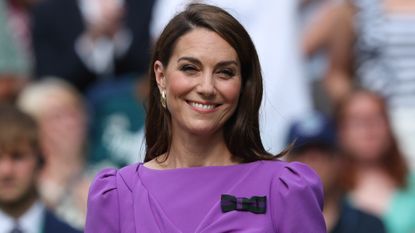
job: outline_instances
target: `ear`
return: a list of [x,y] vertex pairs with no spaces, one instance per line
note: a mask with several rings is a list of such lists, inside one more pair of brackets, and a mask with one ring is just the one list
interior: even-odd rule
[[154,63],[153,67],[157,84],[160,91],[165,90],[166,86],[165,69],[161,61],[157,60]]

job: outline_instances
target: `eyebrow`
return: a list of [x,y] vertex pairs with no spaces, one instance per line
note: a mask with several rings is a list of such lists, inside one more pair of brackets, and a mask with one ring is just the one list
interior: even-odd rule
[[[214,66],[217,67],[225,66],[233,64],[237,66],[239,65],[238,62],[237,62],[233,60],[228,60],[230,61],[224,61],[220,62]],[[198,59],[191,57],[181,57],[176,61],[179,62],[183,60],[184,60],[201,65],[201,63]]]

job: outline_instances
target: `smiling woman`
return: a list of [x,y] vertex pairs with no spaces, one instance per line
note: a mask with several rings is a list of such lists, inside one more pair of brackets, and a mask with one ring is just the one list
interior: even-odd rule
[[131,165],[119,170],[108,169],[101,172],[91,187],[89,196],[86,233],[143,232],[241,232],[322,233],[326,232],[322,211],[322,188],[319,178],[311,169],[300,163],[289,163],[277,160],[278,156],[274,156],[265,150],[260,139],[258,118],[262,95],[262,79],[258,56],[251,40],[244,28],[229,14],[218,7],[201,4],[190,4],[186,10],[175,16],[165,28],[155,46],[150,71],[150,93],[146,126],[146,136],[147,148],[145,162]]
[[[147,130],[147,147],[146,162],[157,157],[165,159],[175,151],[168,150],[176,145],[172,142],[176,138],[173,134],[175,109],[164,109],[160,102],[161,97],[165,92],[167,102],[169,92],[166,85],[178,86],[186,80],[193,81],[193,90],[192,99],[187,99],[190,105],[193,99],[193,106],[205,104],[204,108],[217,109],[205,103],[213,102],[214,106],[218,108],[211,121],[215,118],[218,124],[217,129],[212,131],[207,136],[213,133],[222,137],[221,141],[226,144],[226,149],[234,156],[233,163],[257,161],[259,159],[275,159],[263,147],[259,134],[258,113],[262,97],[263,86],[258,56],[252,41],[245,29],[232,16],[218,8],[195,4],[186,11],[174,17],[166,27],[156,44],[152,60],[153,66],[150,70],[151,80]],[[231,94],[230,90],[237,90],[235,109],[228,108]],[[213,148],[206,144],[208,140],[202,139],[207,148]],[[183,73],[182,79],[178,79],[178,73]],[[174,79],[173,84],[169,84],[169,79]],[[220,99],[225,103],[214,103]],[[238,103],[243,103],[243,107],[239,107]],[[194,77],[193,79],[187,79],[183,77]],[[197,164],[202,165],[198,158]],[[225,154],[222,159],[230,155]],[[200,120],[201,115],[195,119]],[[204,158],[207,156],[198,156]]]
[[[169,63],[166,67],[158,60],[154,63],[154,67],[156,79],[160,92],[166,92],[166,109],[171,115],[172,138],[176,138],[176,135],[182,135],[186,141],[194,140],[196,135],[204,138],[205,142],[210,142],[209,138],[214,137],[222,137],[223,133],[223,126],[228,119],[232,116],[237,106],[240,93],[241,83],[239,59],[235,50],[223,39],[217,33],[204,29],[194,29],[179,39],[172,55]],[[169,154],[176,152],[170,150]],[[229,160],[231,157],[228,152]],[[210,51],[219,51],[214,53]]]

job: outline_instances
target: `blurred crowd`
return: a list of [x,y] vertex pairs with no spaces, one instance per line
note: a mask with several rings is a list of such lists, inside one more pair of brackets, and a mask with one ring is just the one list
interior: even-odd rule
[[[415,104],[415,2],[411,0],[210,0],[205,2],[221,6],[235,16],[249,32],[257,48],[261,63],[264,82],[264,93],[260,118],[261,135],[265,148],[275,154],[287,147],[292,151],[285,159],[302,161],[316,170],[324,184],[325,196],[324,214],[328,231],[334,233],[361,232],[415,233],[415,227]],[[69,225],[68,231],[55,229],[50,232],[80,232],[84,225],[89,184],[98,170],[108,166],[119,167],[144,160],[144,129],[149,63],[152,45],[170,18],[192,0],[1,0],[0,8],[0,233],[7,233],[13,228],[28,233],[27,226],[42,211],[52,215],[55,222],[47,221],[37,224],[45,230],[56,222]]]

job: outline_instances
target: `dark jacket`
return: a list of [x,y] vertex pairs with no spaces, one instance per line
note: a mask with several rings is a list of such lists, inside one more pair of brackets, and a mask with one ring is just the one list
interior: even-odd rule
[[[78,5],[78,0],[44,0],[37,4],[32,11],[32,34],[35,59],[35,69],[36,77],[49,76],[56,76],[61,77],[73,84],[82,92],[86,91],[97,79],[97,75],[88,70],[75,51],[75,42],[84,31],[85,27],[80,9]],[[144,74],[148,69],[150,44],[149,25],[154,0],[126,0],[126,9],[125,26],[132,32],[132,43],[125,55],[115,60],[114,76],[130,73]]]
[[44,228],[43,233],[80,233],[82,232],[71,227],[67,224],[60,220],[51,212],[47,210],[45,214],[45,220],[43,228]]
[[341,209],[340,217],[335,227],[330,233],[386,233],[383,223],[379,218],[370,214],[366,213],[351,206],[347,201],[343,201]]

